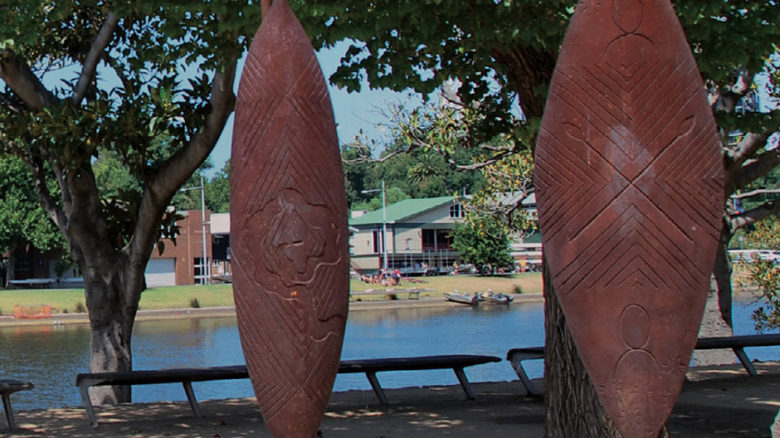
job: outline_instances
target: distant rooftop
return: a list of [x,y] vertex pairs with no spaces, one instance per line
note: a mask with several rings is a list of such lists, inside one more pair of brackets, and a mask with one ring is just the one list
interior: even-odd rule
[[[395,204],[387,205],[386,220],[388,224],[399,222],[404,220],[421,214],[444,205],[453,203],[455,199],[452,195],[443,197],[410,199],[401,201]],[[375,210],[358,217],[350,219],[349,224],[353,226],[381,224],[383,221],[383,215],[382,208]]]

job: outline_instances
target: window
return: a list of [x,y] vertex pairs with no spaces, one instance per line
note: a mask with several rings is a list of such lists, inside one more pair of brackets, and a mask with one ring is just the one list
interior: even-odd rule
[[452,218],[464,218],[465,216],[465,211],[462,206],[461,204],[454,204],[450,206],[450,212],[449,216]]
[[452,246],[452,239],[450,235],[451,230],[447,229],[422,229],[422,247],[424,251],[431,250],[449,250]]
[[383,252],[382,239],[382,230],[373,230],[373,252],[375,253],[379,253]]

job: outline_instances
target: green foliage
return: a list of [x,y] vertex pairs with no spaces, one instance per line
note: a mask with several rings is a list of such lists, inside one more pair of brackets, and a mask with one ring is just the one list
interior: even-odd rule
[[41,207],[31,181],[32,177],[29,170],[20,159],[10,156],[0,156],[0,248],[4,251],[9,250],[23,241],[29,242],[39,249],[45,251],[57,248],[64,248],[65,244],[59,232],[48,216]]
[[215,213],[225,213],[229,211],[230,205],[230,186],[229,182],[230,168],[230,162],[228,159],[225,163],[222,169],[215,174],[211,179],[206,182],[205,191],[205,195],[206,205],[209,210]]
[[466,263],[470,263],[480,268],[480,272],[493,272],[499,268],[510,266],[514,263],[510,251],[510,240],[504,224],[492,216],[471,216],[469,220],[461,224],[452,231],[453,247],[459,252],[461,257]]
[[[760,331],[780,327],[780,266],[774,259],[767,259],[757,258],[756,260],[740,261],[741,268],[747,272],[747,279],[743,281],[743,286],[751,286],[756,288],[762,304],[752,314],[756,329]],[[758,223],[753,231],[745,234],[745,240],[746,246],[757,248],[780,248],[780,221],[776,217]]]
[[192,298],[189,304],[191,308],[200,308],[201,306],[199,300],[196,298]]

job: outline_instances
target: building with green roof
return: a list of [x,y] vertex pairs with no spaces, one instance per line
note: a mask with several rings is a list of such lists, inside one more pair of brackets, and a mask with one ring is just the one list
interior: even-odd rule
[[446,269],[451,267],[458,258],[458,253],[452,247],[451,230],[464,219],[466,213],[456,197],[444,197],[413,199],[404,200],[386,207],[386,223],[383,219],[382,208],[361,214],[354,211],[349,223],[353,231],[350,241],[352,256],[352,267],[360,273],[374,271],[383,267],[383,252],[382,238],[384,223],[387,227],[387,247],[388,267],[401,270],[406,273],[423,272],[427,269]]

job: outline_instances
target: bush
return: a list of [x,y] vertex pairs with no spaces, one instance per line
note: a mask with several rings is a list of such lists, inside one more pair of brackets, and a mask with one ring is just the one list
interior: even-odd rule
[[522,286],[518,285],[514,285],[513,289],[513,293],[518,295],[523,293],[523,291]]
[[201,306],[198,299],[196,298],[192,298],[190,301],[190,307],[195,308],[200,308]]
[[83,302],[79,302],[75,305],[74,312],[77,313],[87,313],[86,307]]

